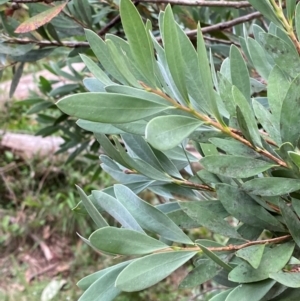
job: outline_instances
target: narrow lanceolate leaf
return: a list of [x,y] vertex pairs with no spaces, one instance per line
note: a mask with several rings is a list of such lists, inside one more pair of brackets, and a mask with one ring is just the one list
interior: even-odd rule
[[138,223],[130,213],[118,200],[107,194],[101,191],[92,191],[92,194],[95,199],[103,209],[116,219],[123,227],[144,233],[143,229],[142,229]]
[[291,84],[283,101],[280,119],[280,125],[282,140],[284,142],[291,142],[296,148],[300,135],[298,129],[300,126],[300,118],[299,120],[300,112],[300,75],[298,75]]
[[91,93],[84,93],[68,96],[61,99],[56,105],[66,114],[79,118],[91,121],[116,124],[121,123],[125,123],[142,119],[163,111],[169,107],[141,99],[126,95],[107,93]]
[[187,244],[194,244],[185,233],[166,215],[158,209],[149,204],[141,199],[128,188],[122,185],[115,185],[114,188],[115,194],[119,201],[119,202],[123,204],[132,215],[136,219],[143,229],[156,233],[160,235],[164,238],[169,240]]
[[88,213],[99,228],[105,227],[109,225],[108,224],[97,209],[92,202],[84,192],[79,186],[76,186],[81,198],[82,202]]
[[289,152],[288,153],[288,154],[291,159],[295,164],[296,165],[300,168],[300,153],[291,151]]
[[292,242],[288,242],[274,247],[266,249],[263,256],[260,264],[258,268],[254,269],[251,265],[246,262],[240,264],[232,270],[229,274],[229,280],[236,282],[243,283],[247,283],[259,281],[264,280],[269,278],[269,274],[280,271],[288,262],[293,252],[295,246]]
[[239,122],[240,126],[243,133],[246,137],[249,140],[256,146],[262,146],[260,136],[256,122],[253,112],[248,102],[244,96],[239,90],[237,87],[233,86],[232,91],[233,97],[237,107],[237,114],[239,120],[239,115],[238,113],[242,113],[240,115],[243,120],[243,124],[241,124],[240,119]]
[[164,26],[163,30],[164,32],[164,45],[166,58],[170,72],[175,83],[181,95],[187,103],[189,103],[189,99],[186,85],[185,76],[184,63],[182,57],[180,43],[178,35],[177,28],[172,11],[171,7],[169,4],[165,11],[164,18]]
[[210,207],[201,206],[203,202],[180,202],[179,205],[183,209],[185,213],[198,223],[203,226],[216,233],[218,233],[226,237],[241,238],[241,236],[237,233],[236,229],[229,225],[224,219],[223,211],[219,214],[208,208]]
[[284,272],[280,271],[276,273],[272,273],[268,276],[271,278],[284,285],[288,287],[296,288],[300,288],[300,273],[298,272]]
[[237,187],[232,186],[225,184],[218,184],[216,188],[218,196],[225,209],[234,217],[244,223],[261,229],[267,229],[271,231],[279,231],[283,232],[285,229],[282,225],[276,218],[260,205],[255,202],[249,195],[242,190]]
[[300,3],[298,3],[296,7],[295,20],[296,34],[297,32],[298,39],[300,39]]
[[203,37],[203,35],[199,24],[198,23],[197,32],[197,46],[198,62],[198,66],[200,73],[200,75],[202,86],[205,91],[209,106],[211,111],[218,121],[225,126],[224,122],[219,112],[212,80],[211,71],[207,55],[205,44]]
[[18,85],[23,72],[24,67],[25,63],[23,62],[21,62],[16,69],[15,73],[14,73],[10,88],[9,95],[10,99],[12,97]]
[[238,250],[235,255],[247,261],[252,267],[256,269],[259,265],[261,261],[264,252],[265,246],[266,245],[254,245]]
[[136,62],[139,69],[142,73],[148,80],[151,85],[156,86],[156,83],[154,69],[154,64],[153,47],[151,43],[144,24],[141,17],[136,8],[134,4],[129,0],[121,0],[120,5],[120,14],[124,30],[129,43],[132,54]]
[[277,166],[261,160],[241,156],[219,155],[213,155],[205,157],[200,160],[201,164],[207,171],[229,177],[236,178],[246,178],[254,176],[275,166]]
[[271,177],[267,178],[258,178],[248,181],[247,182],[243,184],[242,188],[249,193],[257,195],[266,196],[275,196],[287,194],[296,191],[300,189],[300,180],[298,179],[292,179],[276,177],[272,178]]
[[194,256],[197,252],[178,251],[172,252],[160,253],[146,256],[136,260],[125,268],[118,277],[116,281],[116,287],[121,290],[126,292],[139,291],[147,288],[157,283],[162,280],[168,276],[174,271]]
[[279,20],[276,14],[276,13],[272,7],[269,0],[249,0],[250,4],[257,10],[259,11],[266,17],[275,24],[280,27],[282,27],[282,25]]
[[271,111],[275,121],[277,122],[277,129],[279,132],[279,126],[281,110],[282,104],[286,94],[287,90],[289,89],[290,83],[288,79],[281,69],[276,65],[275,65],[268,79],[268,100]]
[[136,231],[121,228],[109,227],[105,227],[94,232],[89,238],[92,245],[99,250],[102,251],[114,254],[125,255],[142,255],[151,253],[163,249],[168,248],[168,246],[161,242],[151,237]]
[[124,265],[120,265],[119,267],[111,270],[106,273],[92,284],[87,289],[80,298],[79,301],[104,301],[102,300],[108,301],[112,301],[120,294],[121,290],[115,286],[115,282],[117,278],[120,273],[124,268]]
[[95,77],[96,78],[102,83],[106,85],[109,85],[113,83],[102,69],[90,58],[82,54],[80,56],[86,66]]
[[300,222],[298,217],[294,212],[291,207],[287,206],[287,204],[282,200],[280,200],[279,205],[280,210],[284,220],[294,240],[299,247],[300,245],[300,235],[299,231],[300,227]]
[[236,46],[232,45],[230,49],[230,67],[232,83],[235,86],[240,90],[248,101],[250,101],[250,78],[247,66],[240,52]]
[[163,151],[171,149],[175,147],[182,142],[182,140],[186,138],[196,129],[202,124],[202,122],[194,118],[187,117],[183,116],[169,115],[171,116],[163,116],[157,117],[151,120],[148,124],[146,128],[146,138],[149,143],[155,148]]
[[239,301],[244,300],[245,296],[247,299],[250,295],[251,301],[260,301],[265,296],[275,283],[275,281],[269,279],[269,280],[262,281],[257,283],[246,284],[242,284],[233,289],[231,292],[224,301]]
[[107,268],[101,270],[91,274],[83,278],[79,281],[77,282],[77,286],[82,290],[86,290],[96,281],[102,277],[109,272],[113,270],[119,269],[119,268],[127,266],[132,260],[128,260]]
[[18,26],[15,31],[17,33],[24,33],[36,30],[38,28],[49,22],[55,17],[63,10],[67,3],[68,2],[66,2],[62,4],[51,8],[30,18]]

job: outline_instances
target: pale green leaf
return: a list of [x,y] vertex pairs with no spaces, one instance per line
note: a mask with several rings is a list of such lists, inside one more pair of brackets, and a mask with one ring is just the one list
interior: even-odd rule
[[241,284],[232,290],[228,296],[227,297],[225,301],[241,301],[245,299],[246,298],[251,298],[251,301],[261,301],[264,296],[265,296],[275,283],[275,281],[271,280],[264,280],[266,281],[261,281],[256,283],[246,284]]
[[129,43],[132,54],[136,62],[139,69],[142,73],[147,79],[152,86],[156,87],[156,82],[154,70],[154,53],[152,44],[150,42],[149,35],[147,34],[145,26],[139,13],[134,4],[129,0],[120,0],[120,14],[124,30]]
[[187,244],[193,244],[189,238],[170,218],[158,209],[149,204],[141,199],[128,188],[122,185],[115,185],[114,188],[115,194],[118,199],[120,203],[122,203],[143,228],[148,231],[156,233],[169,240],[170,240]]
[[268,276],[271,278],[284,285],[288,287],[295,288],[300,288],[300,273],[298,272],[284,272],[280,271],[276,273],[272,273]]
[[125,255],[142,255],[151,253],[163,249],[168,248],[168,246],[161,242],[151,237],[136,231],[120,228],[110,227],[106,227],[93,232],[89,239],[92,245],[98,250],[114,254]]
[[127,292],[138,291],[145,289],[155,284],[164,279],[190,259],[198,252],[176,251],[174,252],[170,252],[154,254],[146,256],[136,260],[130,264],[121,272],[116,281],[116,286],[117,288]]
[[130,213],[118,200],[107,194],[101,191],[93,190],[92,194],[96,201],[102,208],[119,222],[123,227],[144,233],[143,229],[142,229],[138,223]]
[[108,226],[108,224],[102,216],[91,200],[89,198],[79,186],[76,186],[80,196],[83,204],[88,213],[91,217],[97,226],[100,228]]
[[169,107],[126,95],[107,93],[95,93],[91,92],[89,93],[85,93],[70,95],[63,98],[56,105],[65,113],[75,117],[91,121],[116,124],[121,123],[125,123],[142,119],[166,110]]
[[265,247],[265,245],[254,245],[238,250],[235,255],[247,261],[252,267],[256,269],[259,265],[261,261]]
[[296,7],[295,18],[295,27],[298,38],[299,40],[300,38],[300,3],[298,3]]
[[247,100],[250,101],[250,78],[247,66],[238,48],[234,45],[232,45],[230,49],[230,67],[232,83],[235,86],[239,89]]
[[146,138],[149,143],[155,148],[164,151],[175,147],[182,142],[182,140],[186,138],[196,129],[201,126],[202,122],[194,118],[187,117],[181,116],[171,115],[169,116],[160,116],[153,119],[149,122],[146,128]]

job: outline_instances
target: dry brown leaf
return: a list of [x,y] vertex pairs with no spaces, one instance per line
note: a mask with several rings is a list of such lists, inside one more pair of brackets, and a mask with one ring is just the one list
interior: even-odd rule
[[21,24],[16,28],[15,33],[24,33],[28,32],[33,31],[49,22],[61,12],[65,6],[66,6],[67,2],[60,5],[53,7],[49,9],[30,18]]

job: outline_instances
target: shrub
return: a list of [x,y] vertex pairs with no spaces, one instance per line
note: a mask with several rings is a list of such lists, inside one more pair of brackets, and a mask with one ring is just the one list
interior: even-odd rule
[[[286,13],[274,0],[250,0],[252,4],[271,21],[268,32],[257,25],[253,26],[254,39],[246,36],[239,38],[243,53],[233,44],[228,58],[224,60],[219,71],[215,71],[211,56],[209,63],[200,27],[198,26],[197,51],[175,20],[170,5],[159,16],[162,45],[149,32],[151,25],[149,21],[144,24],[135,7],[129,0],[121,0],[121,17],[127,41],[112,35],[103,40],[90,30],[86,30],[86,37],[104,69],[100,68],[86,56],[81,57],[95,78],[89,79],[91,92],[72,95],[61,99],[57,104],[62,111],[78,118],[79,126],[94,133],[106,155],[100,155],[102,168],[121,183],[87,195],[78,187],[81,202],[77,207],[88,212],[98,228],[85,242],[108,256],[124,256],[123,262],[90,275],[79,281],[78,286],[85,291],[80,300],[112,300],[122,291],[129,292],[143,290],[161,281],[191,259],[195,267],[180,284],[180,288],[192,288],[212,280],[223,287],[211,300],[218,301],[300,300],[298,268],[300,213],[300,155],[299,151],[300,79],[299,41],[293,30],[293,22],[299,35],[300,5],[288,0]],[[137,194],[148,189],[165,201],[156,206],[142,200]],[[212,240],[191,238],[198,227],[204,227],[213,233]],[[116,220],[120,227],[110,225],[102,215],[104,211]],[[260,77],[251,78],[248,65],[254,67]],[[194,171],[193,163],[198,161],[200,155],[201,170]],[[191,153],[187,147],[192,144],[197,153]]]

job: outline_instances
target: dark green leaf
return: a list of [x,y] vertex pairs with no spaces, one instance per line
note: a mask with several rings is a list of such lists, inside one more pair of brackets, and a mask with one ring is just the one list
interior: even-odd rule
[[189,136],[194,130],[201,126],[202,122],[194,118],[187,117],[181,116],[172,115],[168,116],[163,116],[157,117],[151,120],[148,124],[146,128],[146,138],[153,147],[162,151],[174,148],[176,146],[182,142],[182,140]]
[[46,57],[51,54],[54,50],[56,48],[44,48],[40,49],[35,49],[31,50],[25,54],[23,55],[16,56],[12,55],[11,58],[13,61],[22,62],[36,62],[36,61]]
[[91,92],[89,93],[84,93],[67,96],[60,100],[57,104],[58,107],[67,114],[83,119],[91,121],[116,124],[129,122],[142,119],[144,118],[166,110],[168,107],[155,103],[130,96],[110,93],[95,93]]
[[247,182],[243,184],[242,188],[247,192],[252,194],[264,196],[277,196],[290,193],[296,191],[300,189],[300,180],[296,179],[281,178],[279,177],[274,178],[268,177],[270,178],[258,178],[248,181]]
[[288,242],[271,248],[266,248],[259,266],[256,270],[250,265],[246,262],[240,264],[232,270],[229,274],[229,280],[236,282],[243,283],[247,283],[259,281],[264,280],[269,278],[269,274],[280,271],[286,264],[289,260],[293,252],[295,246],[292,242]]
[[94,232],[89,238],[92,245],[98,250],[114,254],[125,255],[142,255],[151,253],[163,249],[168,248],[168,246],[161,242],[151,237],[132,230],[120,228],[110,227],[105,227]]
[[254,176],[271,168],[277,165],[271,164],[261,160],[244,157],[240,156],[218,155],[209,156],[205,157],[200,160],[202,166],[208,171],[212,173],[219,174],[223,176],[235,178],[246,178]]
[[177,251],[173,252],[170,252],[154,254],[146,256],[136,260],[130,264],[121,272],[116,281],[116,287],[122,290],[127,292],[136,291],[142,290],[151,286],[157,283],[165,278],[195,255],[198,252]]

